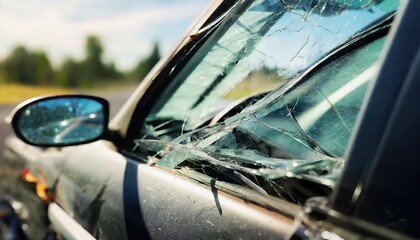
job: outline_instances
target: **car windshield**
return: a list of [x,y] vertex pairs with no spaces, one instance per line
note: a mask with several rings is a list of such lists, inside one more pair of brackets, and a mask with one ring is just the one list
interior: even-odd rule
[[235,5],[225,15],[203,29],[196,44],[198,48],[181,67],[179,73],[169,81],[165,89],[148,114],[140,134],[140,138],[150,137],[165,140],[170,140],[184,132],[189,131],[201,126],[227,105],[237,100],[271,90],[294,79],[298,78],[319,61],[343,44],[364,32],[393,13],[399,4],[397,0],[374,1],[370,0],[299,1],[295,0],[260,0],[256,1],[242,0]]
[[[318,6],[297,7],[301,2],[288,5],[283,1],[257,1],[247,9],[272,9],[275,4],[278,8],[274,12],[278,13],[274,25],[287,13],[305,18],[303,29],[308,25],[308,30],[298,30],[301,38],[293,40],[302,47],[292,54],[293,44],[287,47],[274,43],[270,47],[277,46],[282,50],[254,50],[263,60],[256,63],[275,70],[275,77],[287,75],[290,79],[260,99],[260,96],[241,112],[214,125],[197,129],[181,135],[170,142],[163,139],[158,140],[140,139],[135,141],[138,147],[156,153],[156,158],[151,158],[151,162],[170,168],[191,169],[207,174],[216,173],[216,178],[229,178],[236,182],[249,187],[265,195],[269,194],[302,204],[309,197],[328,194],[340,174],[344,164],[347,145],[361,107],[369,82],[374,78],[378,68],[377,62],[383,48],[390,22],[387,18],[398,5],[393,1],[368,1],[363,5],[353,5],[344,1],[334,1],[333,7],[329,6],[333,2],[323,5],[325,9],[340,9],[340,13],[323,15],[321,9],[316,10]],[[342,13],[347,20],[349,12],[353,13],[360,12],[367,15],[349,30],[343,22],[333,24],[326,19],[333,18],[337,21]],[[319,30],[333,39],[327,44],[314,36]],[[327,188],[307,186],[308,182],[316,183]],[[339,34],[329,29],[330,25],[337,27]],[[255,65],[250,64],[247,70],[255,72]],[[187,114],[182,121],[189,122],[191,114]],[[271,28],[272,34],[285,31]],[[290,58],[285,62],[281,56]],[[311,11],[306,15],[300,11]],[[177,111],[178,115],[182,116],[182,111]],[[273,17],[264,18],[264,22]],[[291,8],[284,10],[285,5]],[[235,75],[233,70],[228,73]],[[321,23],[328,24],[321,27]],[[293,61],[300,62],[293,65]],[[278,41],[283,38],[274,38]]]

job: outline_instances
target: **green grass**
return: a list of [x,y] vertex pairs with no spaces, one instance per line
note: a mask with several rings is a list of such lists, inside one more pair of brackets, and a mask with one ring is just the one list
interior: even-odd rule
[[111,83],[94,86],[90,88],[84,89],[77,89],[57,87],[37,86],[31,86],[19,84],[0,83],[0,105],[12,104],[16,104],[33,97],[49,95],[68,94],[84,93],[85,94],[100,95],[108,92],[112,92],[119,91],[127,89],[135,89],[139,83],[126,82],[116,83]]
[[277,87],[283,80],[275,75],[257,72],[251,74],[246,78],[244,79],[231,89],[229,91],[224,97],[225,99],[234,100],[240,99],[242,98],[256,95],[256,94],[271,90]]
[[12,84],[0,83],[0,105],[11,104],[16,104],[25,100],[33,97],[45,95],[60,94],[68,94],[74,92],[70,89],[61,88],[55,87],[39,87],[29,86],[17,84]]

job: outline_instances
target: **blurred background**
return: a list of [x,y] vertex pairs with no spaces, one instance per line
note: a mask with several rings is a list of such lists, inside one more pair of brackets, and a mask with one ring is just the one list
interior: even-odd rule
[[0,104],[13,104],[33,96],[54,93],[65,93],[74,91],[100,89],[105,90],[137,85],[157,61],[177,44],[197,17],[203,12],[211,0],[140,0],[136,1],[104,0],[0,0]]
[[0,0],[0,154],[3,150],[4,138],[11,133],[10,127],[3,120],[19,102],[35,96],[53,94],[76,93],[84,93],[102,96],[111,101],[111,115],[115,113],[155,63],[177,45],[189,28],[210,3],[210,0],[88,0]]

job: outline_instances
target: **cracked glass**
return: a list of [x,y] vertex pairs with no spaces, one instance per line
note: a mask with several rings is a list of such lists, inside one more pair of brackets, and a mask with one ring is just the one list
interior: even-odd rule
[[369,82],[376,76],[377,62],[386,38],[385,34],[377,34],[388,27],[393,13],[398,6],[398,1],[285,1],[266,0],[262,1],[241,1],[222,21],[168,86],[147,117],[142,131],[136,143],[135,151],[146,151],[153,156],[149,158],[151,164],[178,169],[185,174],[190,170],[201,172],[216,179],[242,185],[264,195],[272,195],[298,203],[304,202],[309,196],[328,195],[343,167],[346,147],[361,106]]

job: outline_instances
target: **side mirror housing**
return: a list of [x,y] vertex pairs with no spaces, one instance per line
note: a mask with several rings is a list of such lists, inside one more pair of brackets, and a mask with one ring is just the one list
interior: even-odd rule
[[98,97],[83,95],[58,95],[31,99],[19,105],[12,114],[11,124],[17,136],[23,141],[32,145],[44,147],[58,147],[75,145],[92,142],[97,140],[106,138],[108,133],[109,109],[109,104],[107,100]]

